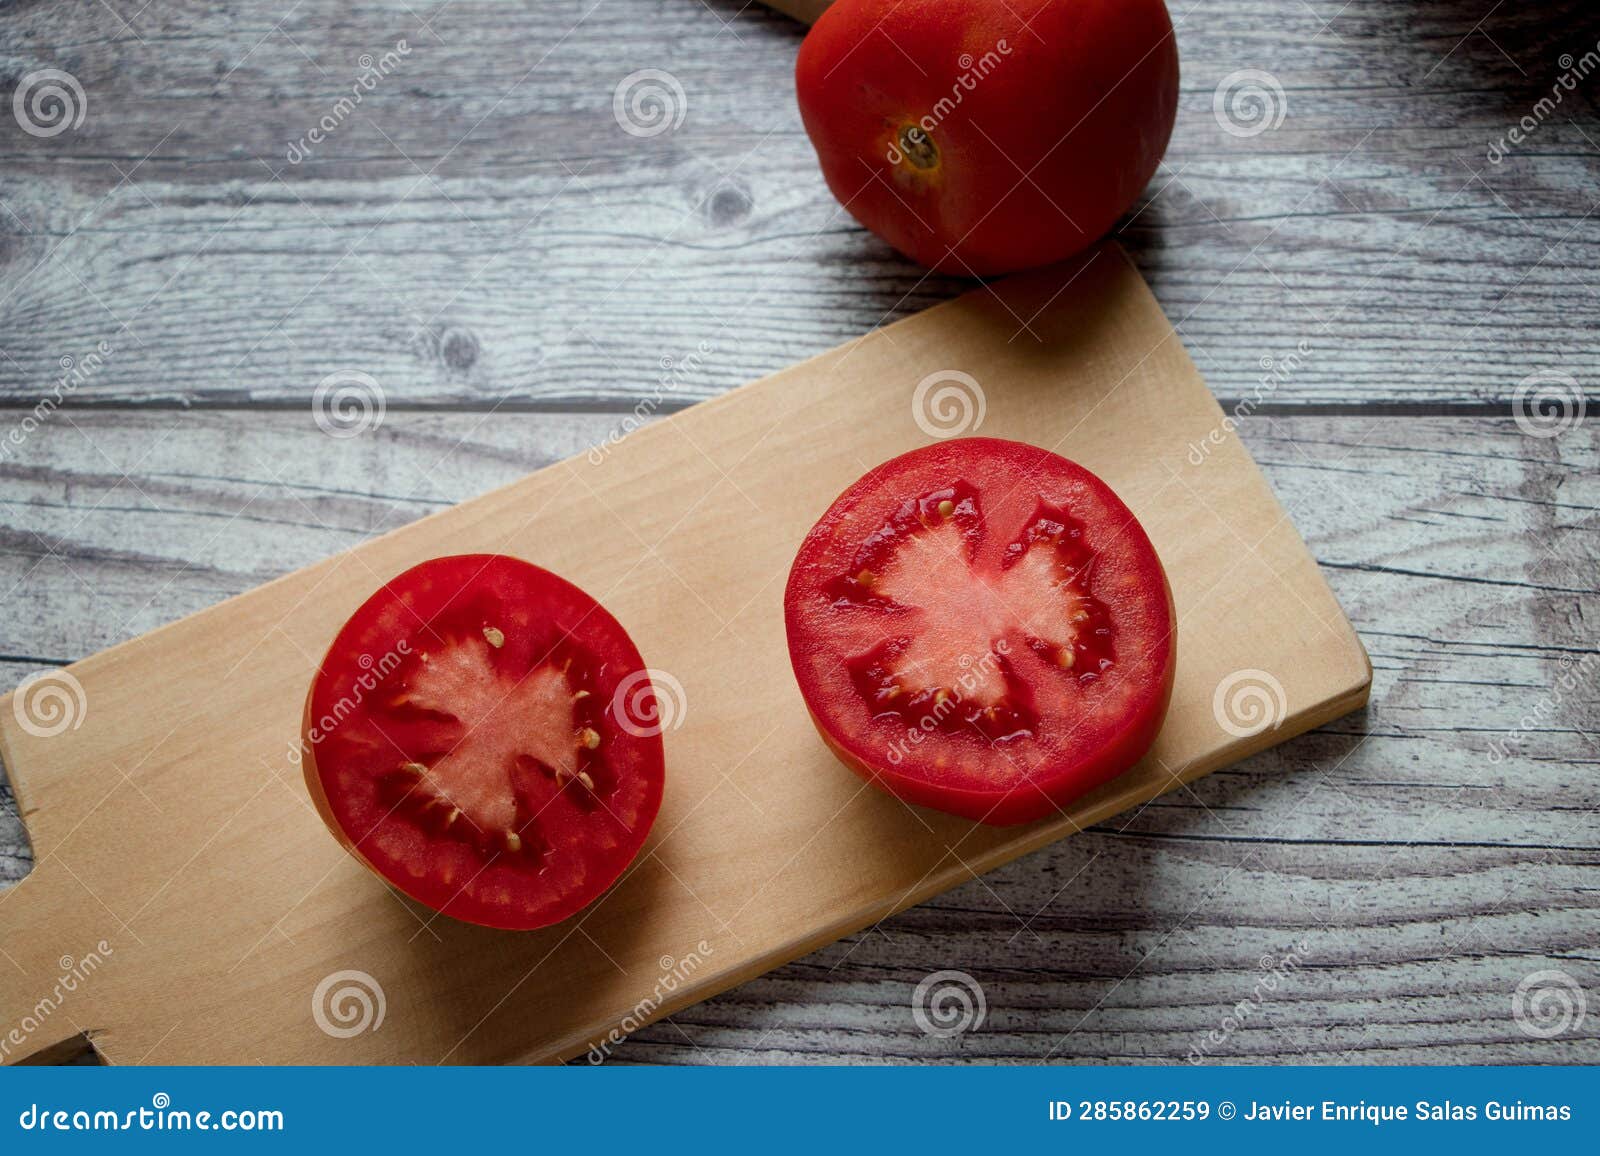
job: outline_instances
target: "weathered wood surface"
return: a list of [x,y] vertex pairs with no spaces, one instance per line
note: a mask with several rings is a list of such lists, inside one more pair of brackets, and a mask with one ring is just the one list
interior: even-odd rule
[[[994,874],[638,1034],[616,1057],[626,1063],[893,1059],[1182,1061],[1195,1048],[1221,1059],[1403,1062],[1600,1061],[1597,614],[1600,453],[1593,416],[1560,438],[1526,437],[1510,417],[1516,385],[1536,370],[1566,373],[1594,392],[1600,223],[1600,74],[1589,75],[1498,164],[1488,152],[1600,35],[1588,0],[1519,7],[1482,0],[1176,0],[1184,94],[1169,161],[1121,235],[1219,397],[1252,397],[1265,370],[1305,348],[1242,430],[1366,640],[1378,672],[1369,710]],[[841,214],[821,183],[794,108],[790,71],[801,28],[734,0],[170,3],[75,0],[0,8],[0,437],[20,424],[73,358],[109,342],[105,364],[0,464],[0,683],[87,654],[593,444],[705,341],[713,351],[673,378],[663,409],[707,397],[954,294],[958,284],[913,270]],[[71,71],[89,102],[82,127],[45,140],[24,134],[6,112],[17,80],[42,67]],[[377,432],[344,442],[322,436],[308,412],[315,383],[339,369],[371,374],[390,404]],[[989,1000],[983,1028],[948,1041],[918,1031],[909,1006],[918,980],[945,967],[971,972]],[[687,103],[677,130],[644,139],[621,131],[611,109],[618,82],[642,68],[671,71]],[[1520,1030],[1511,1003],[1523,978],[1555,968],[1589,990],[1587,1018],[1550,1040]],[[1224,133],[1212,109],[1218,85],[1241,69],[1267,69],[1284,88],[1283,123],[1254,137]],[[400,37],[410,51],[325,144],[294,165],[285,151]],[[0,814],[0,879],[24,875],[30,858],[10,799]],[[1300,952],[1278,989],[1252,1002],[1263,968]]]
[[[441,6],[323,0],[129,5],[124,27],[97,0],[12,6],[0,18],[0,76],[64,67],[82,83],[88,108],[81,128],[40,140],[0,117],[1,399],[29,400],[57,376],[57,362],[111,341],[117,353],[76,395],[77,404],[299,402],[330,371],[368,372],[397,404],[618,405],[653,389],[660,360],[712,341],[705,374],[673,400],[687,402],[756,378],[954,293],[951,279],[924,276],[853,224],[824,188],[795,109],[790,72],[802,28],[778,14],[726,0],[546,0],[533,4],[457,0]],[[1579,374],[1600,314],[1593,271],[1600,262],[1595,74],[1498,165],[1488,151],[1600,34],[1590,0],[1494,8],[1482,0],[1356,0],[1343,6],[1283,0],[1174,2],[1183,66],[1181,114],[1166,165],[1121,234],[1220,396],[1254,390],[1262,361],[1307,343],[1312,354],[1276,395],[1284,403],[1503,401],[1529,372],[1554,365]],[[681,86],[682,125],[652,138],[622,132],[612,110],[619,82],[642,69],[667,70]],[[1213,104],[1220,84],[1244,69],[1267,69],[1282,87],[1279,127],[1245,138],[1222,131]],[[364,53],[380,58],[404,38],[409,51],[307,159],[291,165],[289,148],[351,91]]]
[[[1600,552],[1600,437],[1592,423],[1553,440],[1526,437],[1509,419],[1275,415],[1247,419],[1243,432],[1367,643],[1377,671],[1370,709],[1040,853],[643,1032],[617,1054],[620,1061],[730,1062],[838,1059],[1183,1060],[1194,1047],[1231,1059],[1393,1062],[1600,1061],[1600,1016],[1548,1041],[1525,1036],[1510,1014],[1517,983],[1538,970],[1561,969],[1592,989],[1600,978],[1600,780],[1600,667],[1592,625],[1600,606],[1593,575]],[[63,413],[33,435],[5,473],[0,578],[7,595],[5,681],[101,648],[604,439],[618,420],[605,414],[391,414],[373,435],[335,443],[304,413]],[[928,972],[965,969],[983,985],[990,1013],[984,1028],[951,1041],[923,1036],[911,1018],[912,989]],[[1302,961],[1221,1046],[1205,1043],[1276,960],[1304,939]],[[9,815],[0,842],[6,875],[26,870],[24,839]]]

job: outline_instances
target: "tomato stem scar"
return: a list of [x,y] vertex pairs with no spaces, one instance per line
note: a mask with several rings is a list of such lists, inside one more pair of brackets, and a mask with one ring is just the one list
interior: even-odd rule
[[905,157],[915,167],[922,170],[928,170],[936,167],[939,163],[939,152],[931,137],[920,125],[914,124],[903,125],[898,134],[899,145]]

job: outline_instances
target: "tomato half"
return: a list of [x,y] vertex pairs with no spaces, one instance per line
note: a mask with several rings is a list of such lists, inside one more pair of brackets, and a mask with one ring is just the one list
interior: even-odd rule
[[848,766],[905,800],[994,825],[1044,818],[1135,764],[1155,740],[1170,698],[1175,664],[1174,611],[1164,571],[1142,526],[1108,486],[1084,467],[1037,447],[999,439],[969,438],[940,443],[902,455],[870,471],[837,499],[804,540],[788,580],[785,603],[789,651],[801,692],[824,740]]
[[455,918],[499,928],[530,929],[560,921],[586,906],[615,881],[640,850],[659,808],[665,779],[653,689],[639,653],[620,624],[584,591],[540,567],[502,555],[461,555],[425,561],[388,582],[354,613],[331,645],[307,697],[302,748],[304,773],[312,798],[335,836],[379,875],[417,901]]
[[1164,0],[836,0],[820,17],[800,47],[796,75],[800,112],[830,190],[855,218],[905,255],[931,268],[963,276],[985,276],[1060,261],[1094,243],[1133,204],[1156,170],[1175,124],[1180,63]]

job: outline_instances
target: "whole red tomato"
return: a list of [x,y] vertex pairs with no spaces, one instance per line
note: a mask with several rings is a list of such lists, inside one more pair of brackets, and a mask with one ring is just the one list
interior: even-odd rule
[[1175,122],[1179,59],[1164,0],[838,0],[823,14],[802,44],[796,69],[800,112],[831,190],[860,222],[907,256],[933,269],[964,275],[991,275],[1058,261],[1098,240],[1134,201],[1156,170]]

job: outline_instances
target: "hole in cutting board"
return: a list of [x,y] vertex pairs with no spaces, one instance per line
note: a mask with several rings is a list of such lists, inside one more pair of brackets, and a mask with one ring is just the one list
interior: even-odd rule
[[26,825],[21,816],[19,803],[7,770],[0,761],[0,884],[0,893],[20,882],[33,869],[35,854]]

